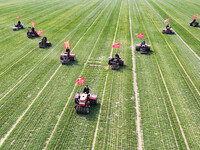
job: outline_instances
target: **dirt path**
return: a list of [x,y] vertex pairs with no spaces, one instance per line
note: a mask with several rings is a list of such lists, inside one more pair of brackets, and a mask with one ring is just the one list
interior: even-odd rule
[[134,51],[133,41],[132,30],[131,11],[130,13],[130,4],[129,0],[128,0],[129,6],[129,18],[130,28],[131,42],[132,58],[133,69],[132,67],[133,75],[133,86],[135,95],[136,109],[136,131],[138,135],[138,150],[142,150],[143,148],[144,143],[143,142],[143,136],[141,128],[141,119],[140,106],[139,102],[140,104],[138,89],[136,79],[137,81],[136,69],[136,65]]

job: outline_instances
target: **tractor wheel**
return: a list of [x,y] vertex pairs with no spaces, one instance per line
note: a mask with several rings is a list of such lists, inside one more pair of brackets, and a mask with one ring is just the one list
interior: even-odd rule
[[140,51],[140,45],[138,44],[136,44],[136,51]]
[[97,105],[98,103],[98,97],[95,102],[94,100],[95,103],[93,104]]
[[165,32],[165,30],[162,30],[163,35]]
[[80,113],[80,107],[77,103],[76,108],[76,112],[79,113]]
[[122,60],[119,62],[119,66],[124,66],[124,60]]
[[90,105],[94,105],[94,100],[90,100]]
[[82,107],[80,107],[80,113],[84,113],[84,108]]
[[89,107],[86,107],[85,109],[85,113],[88,114],[89,112]]
[[149,51],[150,51],[150,46],[148,44],[146,50]]

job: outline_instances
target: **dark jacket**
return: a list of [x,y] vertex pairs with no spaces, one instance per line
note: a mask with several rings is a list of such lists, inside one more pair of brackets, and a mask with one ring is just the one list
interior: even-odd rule
[[115,55],[115,58],[119,59],[119,54],[117,52]]
[[34,34],[35,32],[35,28],[31,27],[33,28],[31,29]]
[[67,48],[66,51],[70,56],[70,49]]
[[42,40],[43,40],[44,44],[45,43],[47,42],[47,38],[44,36]]
[[21,22],[19,20],[18,22],[18,26],[21,26]]
[[83,93],[85,93],[89,94],[89,89],[90,91],[89,87],[87,88],[85,87],[83,91]]

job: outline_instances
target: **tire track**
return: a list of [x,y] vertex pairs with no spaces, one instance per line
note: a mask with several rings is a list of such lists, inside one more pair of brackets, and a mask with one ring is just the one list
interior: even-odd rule
[[[172,107],[175,115],[176,117],[176,119],[178,123],[180,130],[186,146],[187,148],[187,150],[190,150],[188,143],[186,138],[182,127],[179,119],[174,106],[172,101],[171,96],[170,94],[164,78],[162,72],[160,68],[160,66],[157,59],[156,55],[154,55],[156,62],[157,66],[159,70],[160,76],[161,74],[162,81],[164,85],[167,92],[168,97],[170,101]],[[151,46],[152,44],[149,37],[148,33],[146,32],[147,37],[150,44]],[[139,14],[141,19],[142,19],[141,15],[138,8],[137,4],[135,3]],[[143,22],[142,23],[145,30],[146,30],[146,29]]]
[[140,106],[140,102],[138,90],[137,81],[136,66],[134,50],[133,41],[132,28],[132,24],[130,8],[130,0],[128,0],[129,8],[129,21],[130,27],[131,43],[132,59],[133,69],[132,67],[133,77],[133,86],[135,95],[136,109],[136,116],[137,114],[136,123],[136,131],[138,135],[138,150],[142,150],[144,148],[143,135],[141,127],[141,119]]
[[[25,74],[21,80],[17,82],[18,83],[14,85],[1,99],[0,97],[0,101],[6,97],[10,92],[22,82],[30,73],[44,61],[53,51],[54,50],[58,47],[60,43],[73,33],[85,20],[84,18],[81,22],[81,23],[78,24],[71,32],[58,43],[53,50],[46,55],[36,66],[35,64],[35,68],[34,66],[30,71],[27,71],[29,72]],[[86,18],[90,16],[93,12],[94,11],[98,8],[98,7],[92,11]]]
[[[200,60],[200,56],[186,43],[174,29],[175,34],[179,37],[179,38],[189,49],[198,59],[199,60]],[[164,19],[152,6],[147,0],[144,1],[150,6],[153,11],[154,9],[154,13],[155,11],[157,15],[158,13],[158,17],[159,15],[160,17],[164,22]],[[162,7],[161,9],[163,10]],[[185,29],[183,26],[182,27]],[[191,34],[190,31],[189,33]],[[197,40],[199,41],[198,38]],[[187,30],[187,29],[186,28],[186,30]],[[193,34],[192,33],[192,35],[193,35]]]
[[[100,118],[103,104],[105,92],[107,82],[109,71],[109,69],[106,76],[105,85],[104,83],[104,88],[102,96],[102,99],[99,112],[98,117],[97,123],[94,135],[92,146],[91,150],[94,150],[96,141],[97,134],[99,125]],[[115,43],[116,34],[117,34],[118,27],[120,16],[122,6],[122,2],[121,0],[121,4],[119,13],[116,27],[115,32],[115,33],[112,45]],[[111,57],[113,52],[113,48],[112,48],[110,53],[110,57]]]
[[[57,121],[51,134],[50,135],[50,136],[46,142],[46,144],[44,148],[42,149],[45,150],[46,150],[49,143],[52,138],[55,131],[56,130],[59,123],[62,117],[62,116],[64,113],[73,94],[77,85],[77,83],[75,83],[74,87],[64,107],[61,113],[58,118],[58,121]],[[84,64],[84,65],[79,76],[80,78],[90,58],[92,53],[93,53],[94,48],[95,48],[97,43],[100,38],[104,28],[105,28],[106,22],[107,24],[108,18],[107,20],[98,37],[94,45],[94,46],[91,51],[85,63]],[[103,9],[101,13],[96,19],[93,23],[88,29],[84,35],[87,33],[97,20],[101,14],[105,11],[108,6],[110,5],[111,1],[110,2],[110,3]],[[83,37],[84,36],[82,36],[80,40],[79,40],[80,42]]]

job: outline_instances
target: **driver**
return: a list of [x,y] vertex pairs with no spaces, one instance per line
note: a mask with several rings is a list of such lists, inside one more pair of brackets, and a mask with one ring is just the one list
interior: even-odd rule
[[18,22],[18,27],[22,26],[21,25],[21,22],[19,20]]
[[145,40],[144,40],[141,42],[141,46],[144,45],[145,45]]
[[119,55],[116,51],[115,58],[115,60],[116,58],[118,63],[119,61]]
[[171,29],[170,28],[169,24],[167,24],[166,27],[167,30]]
[[83,93],[89,94],[89,90],[90,90],[87,84],[85,88],[84,87]]
[[47,41],[47,39],[45,35],[42,40],[42,44],[45,45]]
[[70,50],[67,46],[66,53],[68,53],[69,56],[70,54]]

